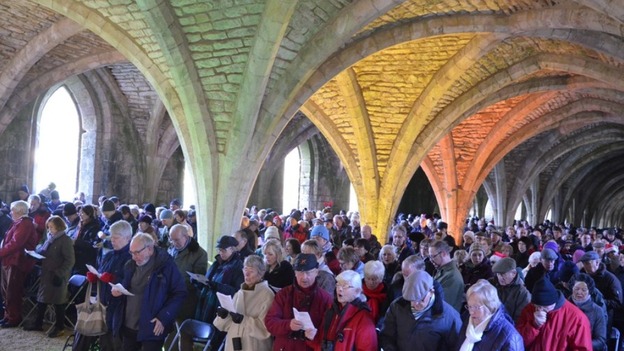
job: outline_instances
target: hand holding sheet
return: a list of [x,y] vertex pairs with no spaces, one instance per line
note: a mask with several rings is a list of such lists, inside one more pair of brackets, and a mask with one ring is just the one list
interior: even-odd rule
[[134,296],[134,294],[133,294],[126,289],[122,284],[118,283],[117,284],[109,283],[113,290],[115,290],[121,293],[122,294],[130,296]]
[[38,259],[45,259],[45,257],[36,252],[32,250],[29,250],[25,249],[26,254],[27,254],[32,257]]
[[294,319],[302,323],[303,325],[303,330],[315,329],[309,313],[307,312],[301,312],[297,310],[297,309],[293,307],[293,309]]
[[232,297],[228,295],[223,294],[219,292],[216,293],[216,294],[220,303],[221,307],[231,312],[236,312],[235,309]]

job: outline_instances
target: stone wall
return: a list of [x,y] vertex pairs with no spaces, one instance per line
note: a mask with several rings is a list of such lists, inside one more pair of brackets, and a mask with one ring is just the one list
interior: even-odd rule
[[0,199],[8,203],[15,199],[17,196],[16,192],[19,187],[24,184],[28,185],[31,191],[35,191],[32,187],[32,167],[34,155],[32,139],[32,126],[31,117],[29,112],[32,108],[32,103],[27,110],[19,113],[0,138],[0,162],[3,166],[0,169]]

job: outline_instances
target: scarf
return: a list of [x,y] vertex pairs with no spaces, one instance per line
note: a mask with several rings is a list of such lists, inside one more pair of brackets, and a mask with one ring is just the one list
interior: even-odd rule
[[380,283],[375,289],[369,289],[366,284],[362,284],[364,295],[368,298],[367,303],[371,310],[371,314],[375,323],[378,320],[380,312],[380,305],[386,300],[387,296],[387,292],[385,291],[385,287],[384,283]]
[[572,299],[575,305],[579,306],[587,302],[591,297],[591,296],[592,295],[588,294],[585,299],[581,300],[578,300],[574,298],[574,295],[572,295]]
[[435,295],[432,295],[431,299],[430,299],[429,303],[423,310],[419,311],[414,310],[414,308],[410,306],[411,307],[411,311],[414,318],[416,320],[420,319],[424,314],[426,312],[433,306],[435,299]]
[[481,341],[483,333],[487,326],[492,316],[492,314],[482,321],[479,325],[475,326],[473,325],[472,318],[469,318],[469,322],[466,331],[466,338],[464,342],[461,346],[460,351],[472,351],[474,347],[474,344]]
[[47,234],[47,238],[46,240],[37,250],[38,253],[44,255],[47,250],[49,247],[55,240],[63,235],[65,235],[65,231],[61,231],[54,235],[49,232]]

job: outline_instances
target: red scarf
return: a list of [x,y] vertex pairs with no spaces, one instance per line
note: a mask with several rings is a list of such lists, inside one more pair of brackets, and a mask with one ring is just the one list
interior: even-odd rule
[[387,297],[386,287],[384,283],[380,283],[375,289],[369,289],[363,281],[362,288],[363,286],[363,292],[367,299],[367,303],[371,310],[371,314],[376,324],[380,316],[380,305],[384,303]]

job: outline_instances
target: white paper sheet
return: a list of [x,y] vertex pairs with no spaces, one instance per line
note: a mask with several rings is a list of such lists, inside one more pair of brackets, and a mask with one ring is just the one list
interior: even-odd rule
[[235,312],[235,309],[232,297],[228,295],[223,294],[219,292],[216,293],[216,294],[220,303],[221,307],[231,312]]
[[45,259],[45,257],[41,255],[34,251],[25,249],[26,254],[27,254],[36,259]]
[[130,296],[134,296],[134,294],[128,291],[123,285],[119,283],[115,284],[109,283],[109,284],[112,288],[117,290],[123,294],[126,295]]
[[89,272],[93,273],[94,274],[99,278],[101,277],[101,273],[98,272],[97,269],[96,269],[92,266],[88,264],[86,264],[86,266]]
[[294,319],[302,323],[303,325],[303,330],[314,329],[315,329],[314,325],[308,312],[301,312],[297,310],[297,309],[293,307],[293,309]]
[[191,278],[192,279],[201,283],[205,285],[207,285],[208,280],[205,276],[205,275],[194,273],[187,271],[187,273]]

